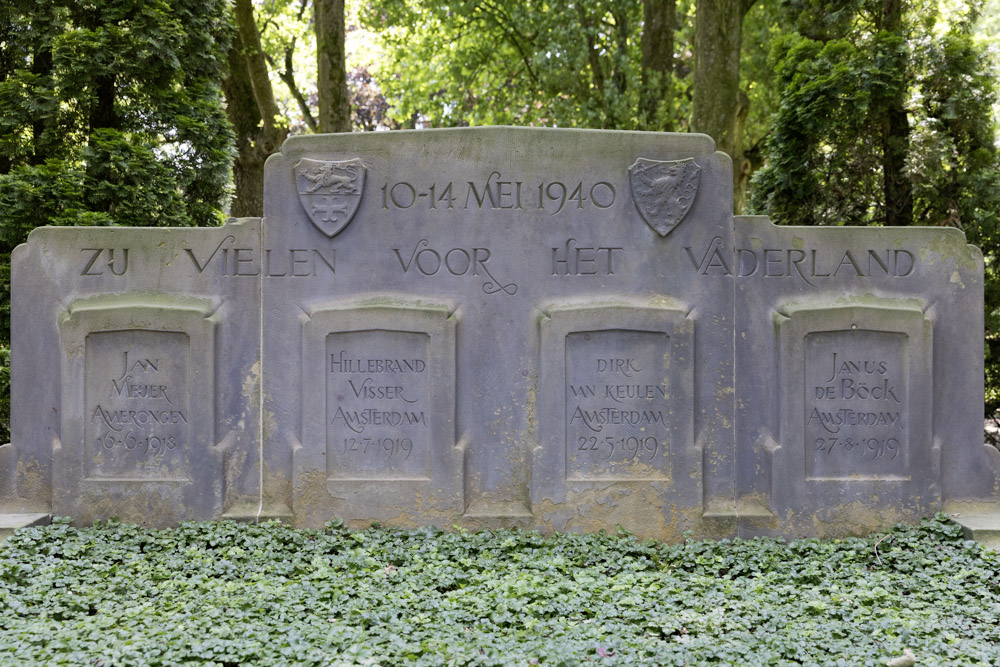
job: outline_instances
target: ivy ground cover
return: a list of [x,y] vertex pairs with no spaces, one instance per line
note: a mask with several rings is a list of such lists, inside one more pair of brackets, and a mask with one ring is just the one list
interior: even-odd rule
[[916,527],[901,527],[865,538],[828,541],[808,540],[691,541],[675,545],[640,541],[628,535],[542,535],[521,531],[448,532],[432,529],[401,531],[376,527],[356,532],[332,523],[320,531],[298,530],[276,523],[249,525],[227,522],[188,523],[172,530],[152,530],[111,522],[79,530],[60,520],[50,526],[21,530],[0,549],[0,664],[141,665],[586,665],[594,663],[668,665],[913,665],[940,665],[997,665],[1000,659],[1000,556],[962,539],[960,529],[940,515]]

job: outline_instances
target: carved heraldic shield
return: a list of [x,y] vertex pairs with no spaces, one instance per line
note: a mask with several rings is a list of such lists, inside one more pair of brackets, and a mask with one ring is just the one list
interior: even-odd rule
[[329,237],[335,236],[351,221],[360,203],[365,181],[366,168],[359,158],[343,161],[323,161],[303,158],[295,166],[296,184],[301,204],[312,222],[319,230]]
[[638,158],[629,168],[630,184],[634,202],[643,220],[661,236],[666,236],[685,218],[694,202],[698,191],[701,169],[692,158],[676,161],[660,161]]

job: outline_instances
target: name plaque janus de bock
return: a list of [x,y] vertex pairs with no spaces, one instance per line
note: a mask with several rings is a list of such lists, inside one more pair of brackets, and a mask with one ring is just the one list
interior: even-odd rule
[[625,529],[655,537],[857,533],[969,503],[997,503],[997,453],[982,446],[982,256],[957,230],[776,227],[764,217],[732,217],[731,162],[703,135],[475,127],[471,129],[294,137],[266,165],[264,219],[245,219],[212,229],[39,229],[14,254],[12,440],[0,450],[1,511],[69,514],[84,521],[111,516],[163,525],[189,518],[280,516],[313,527],[337,516],[357,526],[376,520],[397,525],[527,526],[545,530]]

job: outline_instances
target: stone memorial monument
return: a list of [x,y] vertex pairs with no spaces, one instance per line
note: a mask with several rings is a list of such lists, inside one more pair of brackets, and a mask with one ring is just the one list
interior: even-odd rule
[[648,537],[852,534],[916,519],[943,509],[986,518],[1000,513],[1000,454],[983,444],[983,258],[954,228],[778,228],[764,218],[732,216],[731,163],[704,135],[495,128],[294,137],[266,163],[264,216],[205,229],[39,228],[13,253],[12,443],[0,448],[0,513],[27,522],[65,514],[83,523],[109,517],[155,525],[210,518],[281,519],[312,527],[338,516],[353,525],[521,526],[550,531],[623,528]]

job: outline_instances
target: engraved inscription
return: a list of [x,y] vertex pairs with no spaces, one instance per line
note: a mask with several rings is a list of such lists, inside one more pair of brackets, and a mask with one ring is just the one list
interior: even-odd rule
[[434,211],[461,210],[540,210],[556,215],[573,210],[596,209],[603,210],[614,206],[618,192],[608,181],[586,182],[539,181],[536,185],[504,176],[498,171],[492,171],[484,181],[448,182],[415,185],[406,181],[386,182],[381,187],[381,208],[403,210],[416,207]]
[[575,238],[570,238],[565,242],[564,247],[551,248],[551,275],[556,276],[600,275],[608,276],[615,275],[615,259],[621,264],[621,254],[616,256],[615,253],[624,253],[624,247],[600,246],[593,244],[586,246],[580,246]]
[[663,333],[620,330],[569,333],[566,339],[566,429],[567,471],[570,475],[585,478],[648,476],[652,473],[659,475],[666,470],[665,461],[669,445],[670,412],[669,407],[669,389],[667,380],[669,337]]
[[82,248],[81,252],[90,254],[80,275],[85,276],[98,276],[103,275],[107,272],[116,276],[122,276],[127,272],[129,259],[128,257],[129,249],[101,248]]
[[908,470],[908,444],[909,424],[905,334],[865,330],[809,333],[806,337],[805,405],[806,478],[818,479],[867,478],[905,478]]
[[734,276],[740,278],[756,277],[769,278],[791,278],[815,287],[817,282],[841,276],[851,278],[882,277],[904,278],[912,275],[916,267],[916,258],[910,251],[903,249],[862,249],[831,252],[827,250],[811,248],[738,248],[731,255],[724,250],[721,237],[716,236],[704,251],[697,251],[688,245],[683,248],[697,275]]
[[414,273],[425,277],[441,275],[452,276],[485,276],[486,280],[481,287],[486,294],[494,294],[501,292],[510,295],[516,294],[518,287],[514,282],[505,283],[496,279],[486,265],[492,255],[490,249],[485,247],[438,249],[431,247],[428,239],[420,239],[411,250],[392,248],[396,261],[404,274]]
[[87,474],[89,478],[185,478],[188,474],[189,415],[188,388],[189,339],[185,333],[138,330],[90,333],[86,340],[86,381],[85,385]]
[[429,382],[427,361],[428,335],[421,333],[380,330],[328,334],[326,345],[327,409],[326,421],[328,478],[398,478],[427,476],[430,438],[430,415],[428,411]]
[[262,275],[269,278],[306,277],[336,273],[336,249],[305,248],[276,250],[269,249],[259,250],[254,248],[224,247],[235,242],[235,236],[229,235],[224,238],[210,253],[199,255],[194,249],[184,248],[186,253],[199,273],[203,273],[211,266],[219,276],[240,276],[249,277]]

